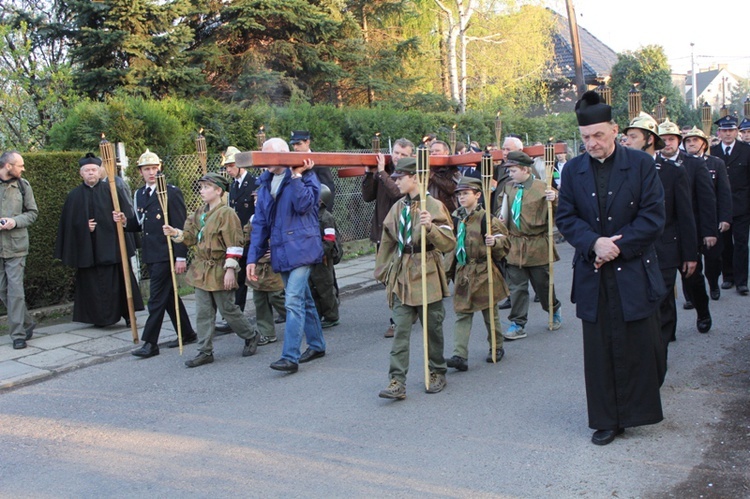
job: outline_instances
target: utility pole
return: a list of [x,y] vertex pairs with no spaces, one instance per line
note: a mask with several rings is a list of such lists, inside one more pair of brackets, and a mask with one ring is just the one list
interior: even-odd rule
[[692,96],[692,108],[696,110],[698,105],[697,102],[697,79],[694,60],[694,43],[690,42],[691,50],[691,60],[692,90],[691,89]]
[[586,90],[586,86],[583,73],[582,62],[582,58],[576,16],[572,0],[566,0],[567,14],[568,14],[570,34],[574,60],[576,86],[579,98]]

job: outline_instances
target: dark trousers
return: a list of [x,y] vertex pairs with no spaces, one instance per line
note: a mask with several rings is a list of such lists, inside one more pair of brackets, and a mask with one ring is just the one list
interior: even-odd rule
[[738,286],[742,285],[747,286],[748,282],[748,261],[749,253],[748,242],[750,235],[750,215],[743,215],[734,218],[731,228],[723,234],[724,242],[724,250],[722,255],[723,263],[723,271],[724,281],[731,281]]
[[667,289],[667,292],[660,305],[660,322],[661,338],[664,349],[664,365],[666,366],[668,343],[676,339],[676,330],[677,318],[675,294],[675,284],[677,272],[676,268],[660,269]]
[[719,288],[719,278],[722,273],[722,255],[724,247],[724,237],[722,232],[717,239],[717,244],[709,249],[704,249],[705,269],[705,276],[710,289],[714,290]]
[[246,265],[246,258],[244,255],[239,262],[239,269],[236,273],[238,288],[235,292],[235,304],[239,306],[240,310],[244,311],[245,309],[247,298],[248,288],[246,284],[246,275],[245,271]]
[[[174,302],[174,291],[172,283],[171,267],[169,262],[160,262],[147,265],[150,278],[150,295],[148,303],[149,315],[142,333],[142,341],[157,345],[165,311],[168,314],[175,329],[177,332],[177,323]],[[180,298],[179,306],[182,334],[183,338],[189,337],[195,334],[183,303]]]
[[703,266],[702,259],[699,257],[694,273],[688,278],[682,277],[682,283],[683,289],[686,299],[692,302],[695,307],[698,319],[705,319],[710,317],[709,306],[709,299],[706,290],[705,281],[703,273]]

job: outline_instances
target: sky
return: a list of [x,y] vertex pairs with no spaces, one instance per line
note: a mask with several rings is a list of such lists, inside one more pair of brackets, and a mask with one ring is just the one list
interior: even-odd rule
[[[584,28],[616,52],[634,51],[644,46],[653,44],[663,46],[674,73],[687,73],[691,66],[691,42],[697,72],[713,63],[729,63],[729,70],[740,77],[750,77],[750,55],[745,38],[750,32],[750,1],[742,0],[735,2],[711,2],[664,0],[629,0],[622,2],[603,0],[572,0],[579,28]],[[544,0],[545,5],[567,17],[565,0]]]

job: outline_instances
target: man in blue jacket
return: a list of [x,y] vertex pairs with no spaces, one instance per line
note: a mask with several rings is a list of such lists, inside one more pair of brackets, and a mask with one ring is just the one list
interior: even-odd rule
[[[324,356],[326,347],[319,316],[308,283],[312,265],[322,262],[323,250],[319,227],[318,212],[320,183],[312,168],[315,164],[310,160],[305,160],[302,167],[290,168],[282,166],[270,167],[260,176],[257,201],[247,260],[247,279],[256,281],[255,267],[260,258],[270,250],[272,269],[281,275],[285,286],[285,304],[287,316],[282,357],[270,366],[274,370],[291,373],[297,372],[299,363],[304,363]],[[283,139],[273,138],[265,142],[262,151],[267,152],[289,152],[289,147]],[[300,349],[303,331],[308,345],[307,350],[300,355]]]
[[598,445],[609,444],[628,427],[657,423],[663,419],[659,388],[665,367],[662,341],[660,335],[659,305],[666,291],[654,244],[662,233],[665,222],[664,193],[653,158],[641,151],[625,148],[615,143],[619,126],[611,119],[611,107],[601,102],[594,91],[585,93],[576,105],[577,118],[586,153],[570,160],[563,170],[556,222],[560,232],[575,249],[573,282],[571,296],[582,324],[584,349],[584,365],[589,423],[594,432],[592,442]]

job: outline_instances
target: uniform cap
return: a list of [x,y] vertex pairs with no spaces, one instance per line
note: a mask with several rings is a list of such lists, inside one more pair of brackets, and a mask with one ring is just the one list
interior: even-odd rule
[[533,164],[533,159],[524,152],[522,151],[512,151],[507,154],[506,160],[503,166],[507,167],[514,166],[531,167]]
[[735,116],[728,115],[714,122],[714,124],[718,126],[719,129],[738,129],[738,120]]
[[750,129],[750,118],[746,117],[742,120],[742,121],[739,126],[739,130],[745,130]]
[[302,141],[306,141],[311,139],[311,135],[309,131],[300,130],[296,131],[292,131],[290,140],[290,144],[293,145]]
[[394,169],[393,175],[392,173],[390,178],[399,178],[408,175],[412,175],[416,174],[416,159],[412,157],[404,157],[399,160]]
[[457,186],[454,191],[455,192],[466,190],[473,190],[478,192],[482,192],[482,184],[480,179],[474,177],[462,176]]
[[229,180],[220,174],[213,172],[209,172],[200,178],[198,182],[208,182],[212,183],[221,188],[225,192],[229,190],[230,183]]

